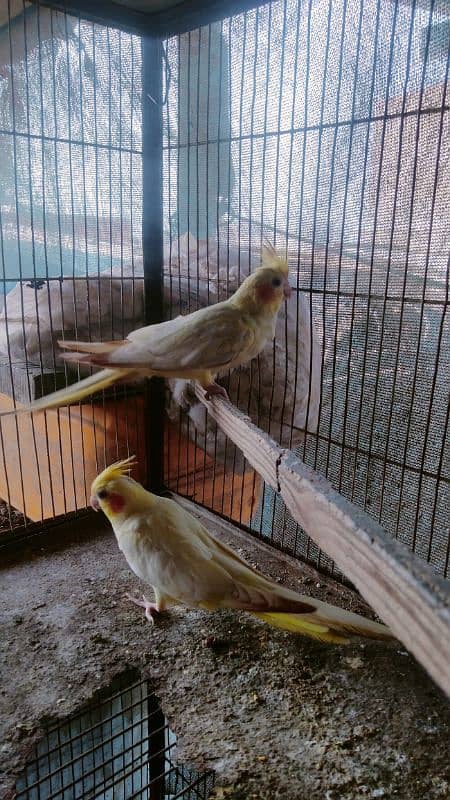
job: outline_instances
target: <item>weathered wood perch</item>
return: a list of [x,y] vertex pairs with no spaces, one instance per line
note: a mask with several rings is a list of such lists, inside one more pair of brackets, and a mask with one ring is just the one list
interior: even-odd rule
[[436,575],[431,567],[400,543],[390,537],[374,520],[335,491],[328,481],[305,464],[290,451],[282,448],[229,402],[219,399],[208,402],[202,389],[197,387],[197,395],[224,432],[243,452],[249,462],[280,495],[295,519],[320,548],[332,558],[383,620],[424,667],[444,692],[450,697],[450,584]]

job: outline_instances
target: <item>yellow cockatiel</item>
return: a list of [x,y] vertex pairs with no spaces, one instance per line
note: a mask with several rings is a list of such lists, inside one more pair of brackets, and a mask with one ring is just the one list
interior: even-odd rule
[[146,583],[153,587],[155,602],[128,598],[145,609],[146,617],[151,621],[170,604],[181,604],[213,611],[221,608],[240,609],[251,613],[274,626],[328,642],[345,643],[349,634],[381,639],[392,638],[389,629],[383,625],[307,596],[303,596],[268,579],[251,567],[232,550],[210,535],[200,522],[171,499],[157,496],[147,491],[127,475],[134,463],[132,457],[108,467],[93,481],[91,492],[91,505],[95,510],[102,509],[111,523],[120,548],[133,572]]
[[133,381],[142,377],[160,376],[198,380],[209,395],[219,394],[227,396],[225,389],[216,383],[214,377],[219,372],[235,368],[257,356],[269,340],[274,338],[277,316],[284,299],[289,297],[291,290],[288,280],[288,265],[286,259],[279,257],[273,248],[266,244],[262,253],[262,266],[246,278],[236,292],[227,300],[174,319],[135,330],[124,341],[99,342],[59,341],[60,346],[73,352],[64,354],[65,360],[91,366],[107,367],[71,386],[55,392],[11,413],[38,411],[73,404],[94,393],[107,388],[118,382]]

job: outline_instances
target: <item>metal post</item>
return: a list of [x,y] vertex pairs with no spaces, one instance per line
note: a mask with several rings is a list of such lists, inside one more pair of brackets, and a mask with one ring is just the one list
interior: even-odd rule
[[[162,181],[162,46],[161,39],[145,36],[142,39],[143,64],[142,69],[142,137],[143,159],[143,197],[142,218],[144,287],[146,324],[153,324],[163,320],[163,214]],[[145,393],[145,431],[147,462],[147,485],[150,490],[160,493],[164,483],[163,468],[164,424],[164,380],[154,378],[147,382]]]
[[165,719],[160,707],[158,700],[152,692],[147,699],[147,706],[149,721],[149,759],[148,763],[149,775],[149,796],[150,800],[164,800],[165,792],[165,771],[166,767],[165,750]]

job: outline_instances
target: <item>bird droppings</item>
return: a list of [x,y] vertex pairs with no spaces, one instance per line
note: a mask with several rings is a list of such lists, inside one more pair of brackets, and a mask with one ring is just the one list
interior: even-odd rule
[[[216,786],[211,798],[235,800],[325,800],[356,800],[381,797],[409,800],[447,798],[450,784],[450,707],[441,693],[400,644],[357,640],[346,647],[335,647],[263,626],[258,620],[231,611],[217,614],[174,608],[151,628],[141,611],[122,599],[125,593],[142,594],[143,585],[130,573],[112,535],[96,519],[66,539],[53,528],[43,546],[39,538],[19,555],[4,559],[0,593],[0,615],[2,627],[1,755],[0,797],[6,797],[42,735],[44,723],[70,716],[98,691],[110,686],[116,675],[133,668],[150,682],[178,739],[177,759],[200,770],[215,770]],[[367,609],[354,593],[280,553],[230,534],[228,543],[241,546],[247,558],[294,589],[301,583],[304,591],[363,614]],[[206,641],[224,643],[224,647],[206,645]]]

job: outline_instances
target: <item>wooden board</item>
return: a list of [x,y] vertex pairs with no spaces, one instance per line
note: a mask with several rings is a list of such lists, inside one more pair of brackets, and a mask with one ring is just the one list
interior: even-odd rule
[[169,423],[166,428],[165,445],[165,480],[167,488],[239,523],[248,525],[256,510],[262,486],[260,476],[252,469],[240,474],[225,470],[224,466],[215,464],[212,458],[208,455],[192,441],[181,436],[177,426]]
[[400,543],[393,539],[371,518],[336,492],[328,481],[301,461],[289,451],[283,449],[227,401],[216,399],[207,403],[203,391],[198,386],[197,394],[225,433],[241,448],[249,462],[262,473],[266,481],[280,494],[293,516],[320,548],[332,558],[394,633],[422,664],[440,687],[450,696],[450,582],[438,577],[432,568]]
[[[133,477],[145,484],[147,473],[144,430],[144,398],[138,394],[127,398],[113,398],[57,410],[1,418],[0,428],[3,439],[3,449],[0,441],[0,498],[24,513],[29,520],[36,522],[87,507],[92,480],[105,465],[131,454],[137,455],[138,465]],[[167,425],[165,439],[166,482],[169,488],[241,523],[248,524],[256,509],[261,483],[259,476],[252,470],[240,475],[225,471],[223,467],[215,467],[212,459],[192,441],[180,435],[177,425]],[[0,394],[0,412],[14,408],[10,396]]]
[[[139,462],[136,479],[146,481],[146,459],[142,432],[144,424],[144,402],[141,396],[125,399],[118,399],[37,413],[3,417],[0,423],[2,442],[0,448],[0,497],[24,513],[29,520],[38,521],[86,507],[89,500],[90,485],[97,474],[107,464],[135,452]],[[0,394],[0,411],[7,411],[14,407],[10,396]]]

